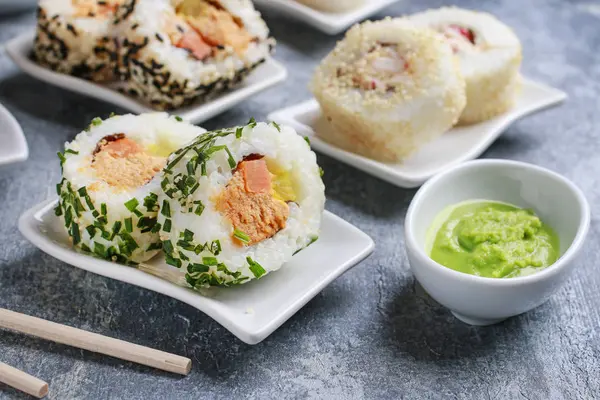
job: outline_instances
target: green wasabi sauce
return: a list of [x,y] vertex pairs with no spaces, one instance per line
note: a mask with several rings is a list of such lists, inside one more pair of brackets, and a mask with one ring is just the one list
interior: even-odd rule
[[440,214],[431,229],[429,241],[430,257],[435,261],[449,268],[462,272],[483,277],[506,278],[529,275],[553,264],[560,255],[559,239],[555,232],[535,215],[533,211],[519,208],[505,203],[486,201],[472,201],[451,207]]

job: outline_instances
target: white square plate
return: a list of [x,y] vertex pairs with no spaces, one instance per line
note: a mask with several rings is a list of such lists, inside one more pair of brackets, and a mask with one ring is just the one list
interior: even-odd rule
[[[326,211],[323,216],[320,239],[305,250],[300,252],[278,271],[269,274],[263,278],[238,287],[207,289],[203,294],[174,284],[131,267],[98,259],[75,251],[71,245],[58,217],[54,216],[55,199],[40,203],[24,213],[19,219],[19,229],[24,236],[41,250],[58,259],[74,266],[94,273],[161,293],[184,302],[207,314],[240,339],[249,344],[259,343],[274,331],[331,282],[343,273],[370,255],[374,247],[372,239],[357,228],[340,218]],[[149,262],[160,268],[169,268],[160,255]]]
[[28,157],[28,148],[27,143],[20,125],[11,113],[0,103],[0,165],[8,164],[26,160]]
[[[116,91],[116,84],[99,84],[69,75],[58,73],[37,64],[30,57],[32,51],[34,34],[29,32],[12,39],[5,45],[8,55],[24,72],[38,79],[65,89],[108,102],[126,109],[134,113],[142,113],[156,111],[148,105],[136,98]],[[168,111],[194,123],[201,123],[220,113],[225,111],[253,95],[266,89],[286,79],[287,72],[284,66],[272,58],[268,58],[265,63],[259,66],[245,79],[237,86],[204,103],[200,102],[178,109]]]
[[349,11],[342,13],[328,13],[314,9],[293,0],[254,0],[254,4],[283,12],[304,22],[328,34],[336,34],[345,30],[352,25],[369,17],[391,4],[399,0],[365,0],[365,4],[358,9]]
[[506,113],[484,122],[467,126],[455,127],[436,140],[426,145],[415,154],[402,163],[395,164],[376,161],[338,148],[321,140],[316,136],[315,131],[321,116],[319,104],[314,99],[272,113],[268,116],[269,120],[294,127],[299,134],[309,137],[313,148],[322,153],[400,187],[409,188],[418,187],[434,175],[453,165],[479,157],[500,135],[511,123],[524,116],[562,102],[568,97],[565,92],[523,78],[520,95],[514,107]]

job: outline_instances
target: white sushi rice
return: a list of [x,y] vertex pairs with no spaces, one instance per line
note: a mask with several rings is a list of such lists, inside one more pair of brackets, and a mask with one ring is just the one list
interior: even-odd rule
[[[114,15],[112,12],[102,16],[93,14],[81,14],[81,10],[74,0],[39,0],[37,28],[34,44],[34,55],[37,61],[59,72],[78,76],[97,81],[105,81],[113,78],[116,67],[116,47],[111,35]],[[103,1],[88,0],[94,6]],[[110,3],[118,2],[113,0]]]
[[[320,104],[323,115],[323,125],[316,133],[325,140],[341,148],[375,159],[388,162],[397,162],[405,159],[426,143],[440,136],[455,124],[465,104],[465,84],[450,48],[433,30],[418,28],[403,20],[390,18],[375,22],[367,21],[350,29],[332,52],[324,59],[315,72],[311,85],[311,90]],[[358,78],[373,86],[366,88],[355,83]],[[374,78],[379,74],[387,78]]]
[[[520,40],[511,29],[492,15],[453,7],[445,7],[440,9],[430,10],[410,16],[409,19],[418,26],[428,27],[440,32],[445,36],[445,40],[452,45],[460,62],[461,70],[466,82],[467,104],[458,122],[465,125],[486,120],[505,112],[513,106],[519,85],[519,70],[522,57]],[[452,26],[468,29],[474,34],[474,43],[453,31]]]
[[176,150],[205,131],[201,128],[190,125],[164,113],[115,116],[104,120],[94,119],[88,130],[82,132],[71,142],[66,144],[62,162],[63,178],[57,189],[60,198],[57,210],[74,244],[81,249],[113,261],[140,263],[149,259],[161,249],[158,231],[153,229],[158,209],[157,197],[160,190],[160,180],[156,177],[143,186],[135,188],[126,188],[112,186],[100,177],[92,166],[95,151],[100,141],[110,135],[121,134],[142,146],[145,150],[166,158],[170,152]]
[[[278,269],[298,251],[309,245],[318,238],[322,213],[325,201],[324,188],[316,158],[306,141],[290,127],[261,123],[251,123],[246,126],[208,133],[187,147],[173,154],[162,176],[163,193],[159,195],[159,203],[162,208],[158,218],[167,263],[179,268],[191,286],[198,288],[219,285],[241,284]],[[241,245],[232,239],[234,228],[231,221],[217,210],[216,200],[233,176],[233,170],[240,161],[250,154],[260,154],[269,162],[275,162],[278,168],[287,172],[292,180],[297,197],[294,202],[288,203],[290,212],[285,227],[274,235],[253,245]],[[175,188],[176,183],[191,178],[189,184],[197,186],[187,197]],[[188,163],[198,156],[205,160],[205,175],[201,175],[203,167],[197,165],[194,173],[190,174]],[[210,154],[209,149],[216,146],[219,150]]]
[[274,42],[269,37],[269,30],[250,0],[221,0],[216,2],[231,14],[239,18],[245,29],[254,39],[241,56],[228,48],[204,60],[198,60],[185,49],[179,48],[173,43],[165,27],[177,20],[176,7],[183,0],[157,0],[151,1],[127,0],[120,10],[117,19],[119,26],[117,35],[120,43],[121,79],[126,81],[126,89],[130,94],[139,96],[158,109],[172,109],[186,104],[199,98],[206,99],[238,83],[255,67],[264,61],[271,51]]

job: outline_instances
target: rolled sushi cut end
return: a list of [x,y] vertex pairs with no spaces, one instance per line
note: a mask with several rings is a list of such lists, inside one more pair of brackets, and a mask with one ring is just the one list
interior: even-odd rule
[[37,27],[33,51],[33,56],[37,62],[58,72],[96,81],[106,81],[113,78],[116,68],[117,53],[115,43],[111,36],[115,12],[124,0],[40,0],[38,8]]
[[519,86],[519,70],[522,58],[521,45],[519,39],[509,27],[490,14],[451,7],[445,7],[412,15],[409,19],[418,26],[431,28],[439,32],[450,45],[460,62],[461,70],[466,82],[467,104],[460,117],[459,124],[471,124],[490,119],[507,111],[513,106]]
[[127,0],[117,13],[120,69],[120,79],[126,82],[124,91],[143,99],[158,109],[171,109],[183,106],[199,99],[205,100],[237,84],[268,57],[274,45],[266,25],[250,0],[159,0],[151,1]]
[[162,192],[158,198],[160,209],[157,223],[167,264],[176,268],[191,287],[198,289],[213,286],[227,286],[246,283],[278,269],[296,253],[315,241],[318,237],[325,200],[324,187],[315,155],[302,137],[289,127],[251,121],[248,125],[205,133],[187,146],[173,153],[161,175]]
[[165,165],[169,154],[203,133],[203,129],[185,123],[176,117],[170,117],[164,113],[114,116],[104,120],[97,118],[71,142],[66,144],[64,153],[59,153],[63,174],[62,180],[57,186],[59,201],[55,211],[64,224],[74,246],[104,259],[126,263],[137,263],[145,261],[154,256],[162,248],[156,223],[157,213],[159,209],[158,196],[161,182],[156,177]]
[[356,9],[365,4],[366,0],[296,0],[296,1],[314,9],[332,13],[337,13],[351,11]]
[[322,139],[344,149],[384,162],[398,162],[408,157],[423,145],[437,138],[455,124],[465,105],[465,84],[451,50],[436,33],[428,29],[416,28],[403,19],[388,19],[375,22],[367,21],[350,29],[345,37],[317,68],[311,84],[312,91],[319,103],[324,117],[322,129],[317,129],[317,133]]

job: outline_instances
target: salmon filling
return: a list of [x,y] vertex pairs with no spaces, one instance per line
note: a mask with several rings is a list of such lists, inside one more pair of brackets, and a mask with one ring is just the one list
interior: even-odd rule
[[94,152],[91,165],[98,177],[110,185],[117,188],[128,189],[140,187],[148,182],[165,166],[166,158],[149,154],[141,145],[125,136],[125,134],[117,134],[104,137],[99,141]]
[[75,10],[74,15],[77,17],[92,17],[107,18],[114,14],[123,0],[108,0],[104,1],[88,0],[72,0],[72,4]]
[[233,240],[239,244],[253,245],[271,237],[281,230],[285,228],[290,211],[287,201],[295,201],[295,196],[288,178],[282,175],[276,175],[272,174],[265,159],[261,156],[251,155],[239,163],[229,183],[219,196],[216,203],[216,209],[228,218],[234,227]]
[[342,67],[338,68],[337,73],[338,78],[345,80],[348,85],[365,91],[378,90],[387,92],[391,91],[395,91],[396,87],[405,81],[408,78],[406,73],[409,68],[409,64],[399,53],[395,45],[383,43],[378,43],[353,64],[346,67]]
[[242,55],[253,39],[250,34],[246,31],[242,22],[239,18],[232,15],[215,1],[199,0],[183,0],[176,9],[177,20],[168,30],[171,41],[176,47],[188,50],[190,54],[199,60],[203,60],[228,46],[238,55]]

